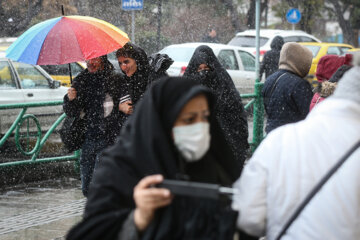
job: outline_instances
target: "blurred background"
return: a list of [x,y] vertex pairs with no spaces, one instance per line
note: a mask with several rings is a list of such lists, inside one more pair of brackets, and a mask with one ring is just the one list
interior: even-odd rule
[[[234,37],[237,32],[255,28],[255,0],[143,0],[143,10],[135,12],[135,42],[141,46],[150,54],[155,52],[170,44],[200,41],[206,34],[209,27],[216,29],[219,41],[226,44]],[[302,17],[300,23],[294,27],[298,30],[302,30],[317,37],[322,41],[331,42],[347,43],[359,47],[360,11],[360,0],[304,0],[300,1],[292,0],[261,0],[261,28],[291,30],[293,26],[286,21],[286,12],[291,8],[297,8],[301,11]],[[86,15],[102,19],[111,23],[123,30],[131,37],[131,11],[122,10],[121,0],[30,0],[6,0],[0,2],[0,22],[2,27],[0,31],[0,37],[17,37],[31,26],[41,21],[51,18],[61,16],[61,5],[64,5],[65,15]]]

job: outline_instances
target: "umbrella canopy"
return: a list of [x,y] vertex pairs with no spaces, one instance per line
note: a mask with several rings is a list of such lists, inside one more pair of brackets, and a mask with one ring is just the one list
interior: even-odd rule
[[15,61],[38,65],[56,65],[69,63],[78,61],[82,61],[105,55],[120,48],[129,41],[128,35],[113,25],[102,20],[91,17],[83,16],[64,16],[56,18],[50,19],[35,25],[22,34],[6,51],[6,57]]

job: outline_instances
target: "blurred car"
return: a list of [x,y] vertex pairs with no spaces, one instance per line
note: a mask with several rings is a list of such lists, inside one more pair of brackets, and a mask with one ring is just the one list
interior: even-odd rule
[[[71,86],[71,84],[69,72],[69,64],[64,64],[60,65],[41,65],[42,68],[49,74],[50,74],[53,79],[56,80],[60,81],[62,86],[69,87]],[[75,63],[70,63],[71,69],[72,79],[73,79],[82,71],[86,68],[86,64],[82,62],[73,62]]]
[[[52,79],[60,81],[62,86],[69,87],[71,86],[70,80],[69,69],[68,64],[64,64],[62,65],[43,65],[41,66],[47,73],[51,75]],[[70,63],[71,67],[72,79],[74,79],[80,72],[86,68],[86,63],[84,62],[73,62],[75,63]],[[9,45],[4,45],[6,46],[0,46],[0,57],[5,57],[5,52]]]
[[354,48],[347,50],[347,52],[345,53],[354,54],[356,52],[360,52],[360,48]]
[[[287,30],[265,29],[260,29],[260,62],[267,50],[272,50],[270,46],[273,39],[277,36],[283,37],[285,42],[321,42],[320,40],[313,36],[302,31],[298,30]],[[247,30],[242,32],[237,33],[236,36],[229,41],[228,45],[243,47],[255,55],[256,53],[256,30]]]
[[170,45],[159,51],[162,54],[166,54],[175,61],[166,72],[171,76],[179,76],[183,75],[190,60],[195,50],[198,46],[205,45],[209,46],[232,78],[236,88],[241,93],[254,93],[255,75],[255,56],[242,48],[228,45],[211,43],[184,43],[182,44],[178,44]]
[[317,84],[317,80],[315,75],[317,67],[318,61],[319,63],[320,58],[326,55],[345,55],[349,50],[354,48],[352,45],[340,43],[327,43],[323,42],[321,43],[317,43],[301,42],[300,44],[305,46],[306,47],[312,52],[313,56],[312,64],[309,72],[306,78],[309,82],[313,84],[314,88]]
[[[60,86],[60,82],[52,79],[50,75],[39,66],[12,61],[4,57],[0,57],[0,104],[16,104],[32,102],[40,102],[62,100],[67,91],[68,88]],[[62,109],[62,105],[54,106],[30,108],[27,111],[28,114],[34,114],[40,122],[43,131],[46,131],[55,121],[63,111]],[[0,134],[4,134],[15,120],[20,110],[21,109],[9,109],[7,110],[0,110]]]

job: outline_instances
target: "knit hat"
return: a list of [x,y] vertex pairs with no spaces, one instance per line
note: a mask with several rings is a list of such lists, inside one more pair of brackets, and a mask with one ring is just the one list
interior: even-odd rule
[[331,77],[338,69],[341,66],[345,64],[349,66],[353,55],[349,54],[345,55],[347,56],[327,55],[321,57],[318,63],[316,71],[316,75],[318,82],[328,81]]
[[347,71],[341,79],[338,84],[333,96],[337,98],[349,99],[350,100],[354,101],[359,104],[360,104],[360,53],[355,53],[353,63],[354,67]]
[[310,69],[312,62],[312,56],[313,58],[312,52],[308,49],[306,47],[294,42],[289,42],[284,44],[280,53],[279,65],[279,69],[283,69],[288,70],[298,75],[303,78],[307,75]]

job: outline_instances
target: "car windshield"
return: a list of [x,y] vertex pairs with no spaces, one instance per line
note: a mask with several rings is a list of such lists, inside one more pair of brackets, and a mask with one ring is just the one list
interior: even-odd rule
[[[256,40],[255,36],[237,36],[235,37],[227,44],[231,45],[245,47],[256,47]],[[269,38],[264,37],[260,37],[260,47],[264,46],[269,39]]]
[[189,48],[171,47],[167,47],[160,51],[161,54],[166,54],[176,62],[189,62],[195,50],[195,48],[187,47]]
[[316,46],[306,45],[304,46],[306,47],[312,52],[313,56],[314,59],[315,57],[318,53],[320,49],[320,46]]

